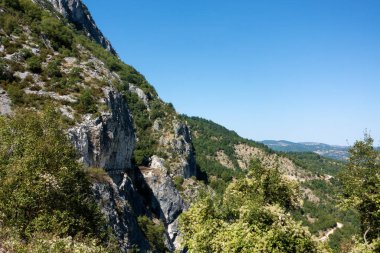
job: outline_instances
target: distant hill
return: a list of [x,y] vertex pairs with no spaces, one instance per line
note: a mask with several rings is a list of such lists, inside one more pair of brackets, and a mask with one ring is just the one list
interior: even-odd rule
[[[330,231],[336,231],[329,238],[328,245],[336,252],[348,252],[341,249],[345,242],[359,231],[359,220],[356,214],[352,210],[344,211],[336,207],[338,204],[339,184],[336,178],[337,174],[342,170],[344,163],[335,159],[330,159],[309,151],[306,147],[315,146],[310,144],[298,145],[305,147],[305,152],[289,152],[273,151],[272,146],[267,144],[276,144],[281,147],[286,147],[296,143],[284,141],[271,141],[261,143],[240,137],[237,133],[211,121],[197,117],[190,117],[182,115],[183,119],[190,127],[197,165],[211,188],[218,194],[222,194],[230,183],[245,177],[251,162],[255,160],[269,168],[278,168],[285,178],[298,182],[302,201],[300,208],[291,212],[292,217],[306,226],[315,237],[322,238]],[[344,228],[334,230],[337,226],[337,222],[344,224]]]
[[287,152],[313,152],[325,157],[340,160],[347,160],[348,156],[348,152],[349,146],[342,146],[330,145],[321,143],[309,142],[296,143],[288,141],[282,140],[278,141],[270,140],[265,140],[261,142],[266,145],[272,149],[276,151]]

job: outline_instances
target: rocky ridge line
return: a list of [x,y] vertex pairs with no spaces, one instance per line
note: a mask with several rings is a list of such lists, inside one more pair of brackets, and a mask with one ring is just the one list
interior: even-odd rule
[[97,26],[93,18],[85,4],[80,0],[32,0],[46,8],[46,1],[51,3],[55,10],[61,14],[76,26],[78,30],[84,31],[87,35],[89,37],[113,54],[118,55],[108,39],[107,40],[103,34]]

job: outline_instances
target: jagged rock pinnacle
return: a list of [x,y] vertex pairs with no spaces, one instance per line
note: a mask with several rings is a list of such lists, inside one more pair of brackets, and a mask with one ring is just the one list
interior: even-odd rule
[[93,39],[105,48],[112,53],[116,55],[116,52],[112,46],[109,40],[107,40],[96,24],[86,6],[81,0],[48,0],[54,7],[54,8],[66,18],[77,26],[78,29],[83,30],[87,33],[87,35]]

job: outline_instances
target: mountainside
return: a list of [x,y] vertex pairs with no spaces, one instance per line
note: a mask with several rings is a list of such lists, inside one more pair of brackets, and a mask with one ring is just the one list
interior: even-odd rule
[[97,26],[91,15],[86,7],[81,0],[32,0],[35,2],[45,7],[46,8],[50,8],[49,3],[53,6],[56,11],[75,25],[78,30],[82,31],[89,37],[116,56],[116,52],[109,41],[105,37]]
[[283,140],[279,141],[269,140],[265,140],[261,142],[274,150],[284,152],[313,152],[322,156],[339,160],[348,160],[348,151],[349,147],[345,146],[336,146],[320,143],[309,142],[297,143],[287,141]]
[[[344,248],[350,244],[351,236],[358,232],[359,223],[357,214],[351,210],[343,211],[337,207],[338,203],[339,185],[335,178],[342,168],[343,163],[332,159],[322,157],[314,153],[278,153],[268,148],[264,144],[242,138],[235,133],[211,121],[196,117],[184,117],[192,130],[194,147],[196,152],[198,165],[202,172],[207,176],[210,186],[218,192],[224,192],[229,183],[239,178],[243,178],[248,171],[250,164],[255,161],[267,168],[279,169],[284,178],[297,182],[300,187],[302,202],[299,209],[293,211],[293,215],[321,241],[327,241],[335,252],[344,252]],[[330,231],[338,226],[338,224],[344,224],[339,229],[335,229],[331,236],[323,237]]]
[[[103,168],[107,173],[99,178],[93,177],[92,190],[101,209],[121,246],[123,252],[136,247],[144,252],[155,247],[156,242],[149,240],[151,231],[145,231],[140,221],[153,222],[152,228],[163,226],[165,234],[165,247],[172,252],[175,248],[177,235],[177,218],[188,205],[187,199],[193,198],[196,194],[190,190],[199,186],[194,178],[197,174],[190,132],[186,124],[180,119],[171,105],[162,101],[152,86],[133,68],[120,61],[117,57],[106,50],[101,40],[101,33],[90,33],[90,38],[82,34],[82,28],[96,27],[89,13],[81,1],[52,1],[53,5],[48,1],[37,1],[45,10],[27,0],[4,0],[0,8],[1,18],[0,75],[0,113],[6,115],[11,115],[25,109],[42,111],[46,108],[55,108],[59,110],[70,140],[79,153],[81,162],[92,172],[92,168]],[[184,194],[176,188],[173,178],[182,178],[185,185]],[[65,15],[68,19],[78,23],[72,24],[58,14],[56,10]]]
[[[181,215],[206,193],[210,193],[216,223],[234,218],[240,223],[246,219],[236,219],[235,210],[227,210],[228,218],[216,215],[218,209],[216,200],[226,198],[233,202],[235,192],[241,193],[240,203],[256,205],[254,210],[263,217],[260,231],[270,237],[272,232],[281,233],[283,222],[296,236],[308,243],[308,249],[317,249],[320,241],[326,240],[331,233],[329,243],[337,253],[349,242],[357,227],[355,212],[338,210],[336,199],[339,186],[335,178],[343,163],[311,153],[287,154],[273,151],[263,144],[242,138],[234,132],[207,120],[177,114],[172,104],[162,101],[155,90],[137,70],[121,61],[97,27],[86,7],[80,0],[2,0],[0,7],[0,139],[0,253],[4,248],[11,252],[171,252],[183,250],[183,236],[180,230]],[[239,211],[255,225],[256,213],[244,210]],[[269,189],[275,202],[263,192],[271,183],[275,190]],[[297,225],[293,218],[309,228],[313,235]],[[260,202],[256,202],[255,195],[243,187],[257,190]],[[290,200],[282,200],[282,194],[289,195]],[[288,242],[287,234],[283,232],[285,246]],[[297,201],[298,185],[302,199]],[[201,215],[208,212],[208,208],[201,208]],[[66,201],[73,205],[72,209],[64,205]],[[13,227],[4,227],[8,219]],[[86,213],[82,210],[84,204],[90,211]],[[185,230],[186,236],[191,235],[193,231]],[[302,248],[297,238],[293,243]],[[260,181],[260,187],[256,186],[254,180]],[[230,207],[225,202],[222,209]],[[187,213],[184,218],[193,219]],[[260,175],[261,169],[267,177]],[[229,252],[222,248],[219,252]],[[91,231],[86,224],[93,226]],[[222,232],[222,243],[225,238]]]

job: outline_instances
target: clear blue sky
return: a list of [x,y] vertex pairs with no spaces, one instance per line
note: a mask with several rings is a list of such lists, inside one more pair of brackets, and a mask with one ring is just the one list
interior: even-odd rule
[[380,0],[211,0],[110,0],[106,1],[84,0],[102,31],[110,40],[123,60],[138,69],[157,90],[163,100],[173,103],[178,112],[210,119],[235,131],[244,137],[256,140],[271,139],[284,139],[292,141],[314,141],[345,145],[347,139],[350,144],[362,136],[363,130],[368,129],[379,145],[380,141]]

